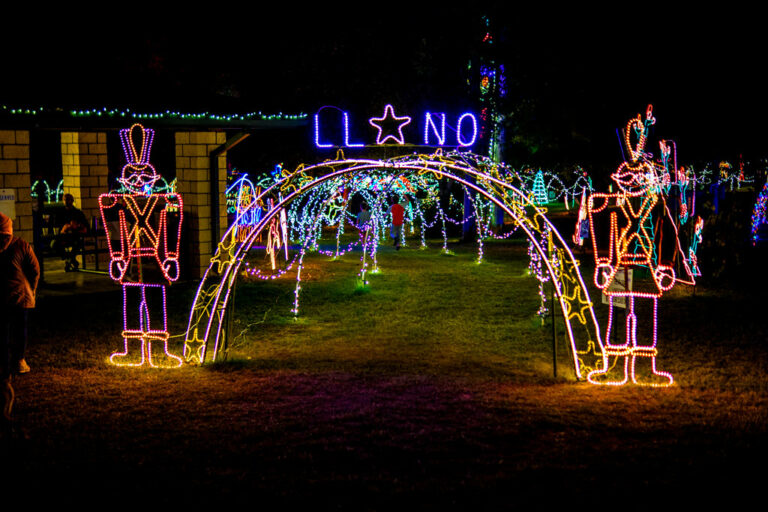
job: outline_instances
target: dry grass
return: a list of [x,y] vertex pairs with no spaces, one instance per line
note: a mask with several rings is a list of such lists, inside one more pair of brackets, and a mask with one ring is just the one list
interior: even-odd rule
[[[4,443],[2,450],[16,476],[8,483],[28,502],[74,503],[88,507],[137,504],[245,504],[273,511],[275,503],[348,510],[511,508],[531,503],[538,508],[606,506],[635,509],[653,504],[712,505],[723,499],[744,500],[757,496],[767,449],[768,390],[765,316],[753,292],[705,285],[693,293],[679,291],[662,300],[659,367],[674,373],[677,384],[671,389],[599,388],[572,381],[561,337],[557,380],[552,377],[551,326],[538,327],[536,283],[525,275],[524,247],[513,244],[490,244],[484,265],[472,263],[474,248],[457,246],[452,258],[435,250],[381,251],[381,270],[366,293],[355,292],[356,254],[334,262],[312,257],[304,277],[300,321],[291,320],[292,281],[238,284],[237,338],[226,363],[174,371],[123,370],[104,363],[118,343],[120,292],[77,297],[79,313],[72,313],[73,299],[40,303],[29,356],[34,372],[15,381],[19,397],[15,415],[30,439]],[[182,285],[171,288],[172,332],[182,332],[193,287]]]

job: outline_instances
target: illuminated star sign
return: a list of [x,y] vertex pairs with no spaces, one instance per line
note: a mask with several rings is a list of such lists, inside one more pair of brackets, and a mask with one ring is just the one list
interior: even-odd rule
[[[393,108],[391,104],[386,104],[383,117],[377,118],[370,118],[368,123],[378,129],[378,133],[376,143],[378,145],[384,144],[390,138],[394,139],[395,143],[401,145],[405,145],[402,129],[411,122],[411,117],[406,116],[400,117],[395,116]],[[386,126],[392,127],[397,124],[397,136],[392,133],[388,133],[382,138]]]

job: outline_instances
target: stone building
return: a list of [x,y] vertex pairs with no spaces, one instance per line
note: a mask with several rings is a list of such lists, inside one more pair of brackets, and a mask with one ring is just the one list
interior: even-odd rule
[[[13,215],[15,233],[31,243],[35,243],[37,201],[31,194],[32,179],[38,172],[35,168],[35,135],[44,132],[46,139],[60,145],[61,169],[64,191],[74,196],[76,206],[82,210],[88,219],[99,219],[98,196],[115,187],[114,178],[125,163],[121,148],[108,142],[117,139],[116,132],[137,122],[162,134],[173,146],[173,155],[159,167],[154,149],[150,159],[161,175],[167,173],[170,165],[177,181],[177,191],[184,198],[184,231],[182,271],[186,278],[193,279],[201,277],[208,265],[217,243],[227,226],[226,200],[227,152],[255,131],[297,127],[307,124],[306,115],[286,116],[269,116],[258,114],[223,116],[204,114],[184,114],[167,112],[153,115],[140,115],[125,111],[71,111],[36,109],[12,109],[0,105],[0,192],[6,193],[0,201]],[[97,256],[106,264],[106,254],[88,254],[85,264],[94,267]],[[103,237],[94,241],[102,250],[107,246]]]

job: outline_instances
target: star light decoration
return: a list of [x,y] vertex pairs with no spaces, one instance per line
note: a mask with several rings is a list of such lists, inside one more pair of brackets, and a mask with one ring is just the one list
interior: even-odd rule
[[[382,145],[390,138],[394,140],[396,144],[405,145],[404,137],[402,131],[404,127],[411,123],[411,116],[396,117],[392,104],[386,104],[383,116],[379,118],[369,118],[369,124],[377,128],[378,132],[376,142],[377,145]],[[387,128],[396,125],[397,136],[390,132]],[[384,137],[384,133],[387,133]]]
[[234,259],[234,253],[238,241],[237,232],[236,230],[229,230],[220,243],[218,244],[216,253],[211,259],[211,264],[216,266],[216,272],[221,275],[227,267],[233,263]]

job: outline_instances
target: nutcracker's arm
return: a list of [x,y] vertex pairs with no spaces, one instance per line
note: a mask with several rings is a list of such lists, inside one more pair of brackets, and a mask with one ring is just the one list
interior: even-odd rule
[[158,234],[159,238],[158,249],[158,260],[165,276],[170,281],[174,281],[178,279],[179,275],[179,264],[178,260],[180,251],[181,233],[181,229],[183,217],[183,203],[180,195],[174,194],[166,194],[163,208],[160,214],[160,222]]
[[[618,259],[616,252],[616,245],[617,229],[615,212],[608,212],[607,207],[616,196],[612,194],[595,193],[588,198],[587,209],[590,227],[590,236],[592,240],[595,268],[594,280],[597,287],[602,289],[606,287],[616,270]],[[605,233],[595,228],[595,218],[604,218],[610,216],[608,243],[608,254],[603,250],[601,256],[600,249],[605,247],[606,244],[598,242],[605,242]]]
[[662,209],[660,213],[660,223],[657,227],[658,234],[656,251],[659,256],[658,279],[661,290],[666,290],[672,287],[677,282],[690,285],[695,285],[695,276],[688,262],[687,254],[682,246],[681,235],[678,230],[676,220],[662,197],[659,202]]
[[127,245],[127,226],[125,216],[125,208],[121,200],[121,195],[115,194],[101,194],[98,201],[102,219],[102,223],[105,230],[110,257],[109,270],[110,276],[114,281],[122,282],[129,263],[130,257]]

